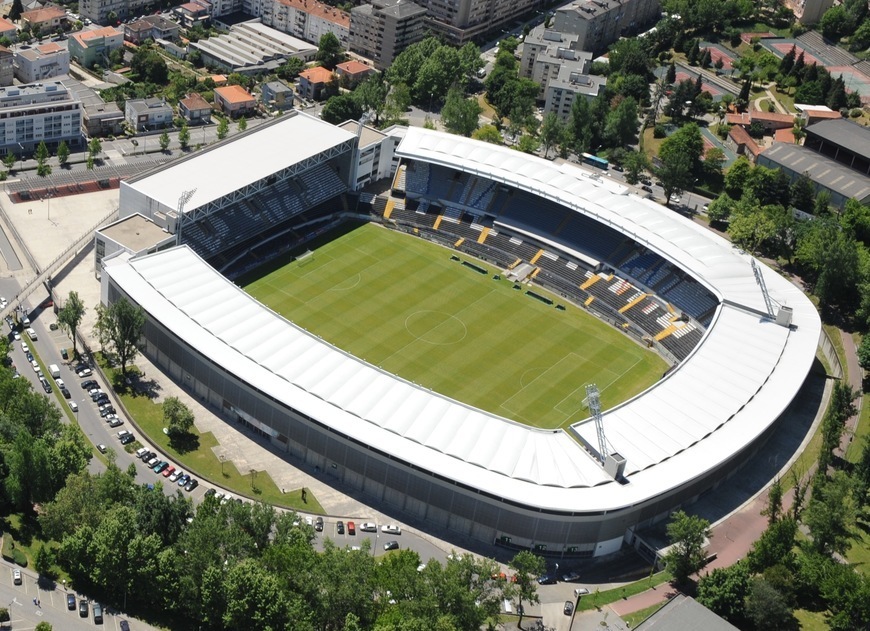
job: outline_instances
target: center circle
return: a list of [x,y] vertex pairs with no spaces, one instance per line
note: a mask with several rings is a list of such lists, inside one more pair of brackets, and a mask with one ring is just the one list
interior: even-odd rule
[[430,344],[441,345],[448,345],[457,343],[465,339],[468,330],[462,320],[450,314],[432,310],[422,310],[411,314],[406,318],[405,327],[410,334],[419,340]]

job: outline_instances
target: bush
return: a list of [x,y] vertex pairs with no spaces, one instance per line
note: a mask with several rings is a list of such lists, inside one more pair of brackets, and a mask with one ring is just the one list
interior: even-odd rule
[[15,548],[12,552],[13,562],[22,567],[27,567],[28,563],[27,558],[23,551],[19,548]]
[[849,112],[849,116],[852,118],[857,118],[861,117],[862,113],[862,109],[858,108],[854,108]]
[[653,133],[654,138],[665,138],[667,134],[664,125],[660,124],[656,124],[654,128]]

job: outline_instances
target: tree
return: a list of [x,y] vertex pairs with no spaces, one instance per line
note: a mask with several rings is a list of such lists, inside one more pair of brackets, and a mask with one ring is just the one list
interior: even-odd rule
[[65,140],[61,142],[58,147],[57,152],[57,157],[59,165],[63,167],[67,165],[69,158],[70,154],[70,150]]
[[227,118],[221,118],[219,123],[217,127],[217,138],[222,141],[228,135],[229,129],[229,123]]
[[24,10],[22,0],[13,0],[11,8],[8,15],[8,19],[11,21],[16,22],[20,19],[21,14]]
[[331,70],[344,59],[344,54],[338,39],[332,32],[328,32],[321,36],[318,45],[318,51],[315,58],[321,65]]
[[665,80],[668,85],[673,85],[676,80],[676,70],[675,63],[671,62],[668,67]]
[[697,601],[721,617],[735,625],[740,624],[745,616],[745,601],[750,591],[750,574],[745,562],[738,562],[730,567],[714,569],[712,573],[699,579]]
[[188,434],[192,428],[194,423],[194,416],[191,410],[176,397],[172,396],[165,399],[162,406],[164,424],[168,429],[169,434],[176,436]]
[[860,366],[865,370],[870,370],[870,334],[865,334],[862,339],[857,351],[858,358]]
[[73,354],[77,356],[77,330],[87,309],[76,291],[70,291],[63,307],[58,313],[58,324],[68,332],[73,342]]
[[736,200],[741,198],[745,189],[748,184],[751,172],[753,167],[749,161],[745,156],[740,156],[731,166],[726,174],[724,183],[725,191],[730,197]]
[[793,614],[791,609],[782,594],[763,578],[757,577],[751,583],[750,592],[746,602],[746,615],[755,625],[756,629],[785,629],[793,627]]
[[499,145],[503,144],[504,140],[499,131],[494,125],[484,125],[473,132],[471,136],[474,139],[493,144]]
[[549,153],[550,148],[560,143],[566,131],[565,126],[561,119],[555,113],[551,112],[544,116],[543,122],[541,126],[539,138],[544,149],[544,157],[547,158]]
[[38,574],[42,577],[50,578],[53,574],[52,567],[52,554],[45,544],[43,544],[37,549],[34,561],[34,567]]
[[247,122],[245,117],[241,116],[238,120],[237,124],[237,128],[239,132],[244,132],[247,128]]
[[541,576],[546,570],[546,564],[543,558],[533,554],[529,551],[521,551],[510,561],[509,565],[515,572],[514,581],[517,591],[519,618],[518,627],[521,628],[524,611],[522,605],[524,601],[534,605],[540,601],[537,591],[537,577]]
[[94,157],[92,154],[88,154],[86,161],[86,168],[89,170],[93,170],[95,165]]
[[681,510],[674,513],[667,527],[668,538],[671,546],[664,559],[667,568],[671,573],[678,584],[685,584],[689,577],[706,565],[706,559],[703,549],[706,541],[711,535],[708,521],[697,516],[689,515]]
[[98,138],[94,137],[89,141],[88,146],[88,151],[90,156],[95,159],[102,151],[102,146],[101,142]]
[[17,156],[10,150],[3,156],[3,162],[7,169],[11,170],[14,166],[14,165],[17,160]]
[[626,182],[633,185],[638,183],[641,175],[645,169],[649,168],[649,161],[645,153],[641,151],[628,151],[623,160],[623,165],[625,169],[625,176]]
[[49,156],[50,155],[47,147],[44,141],[41,141],[39,144],[35,153],[35,157],[38,163],[41,164],[45,163]]
[[101,304],[97,306],[97,321],[95,327],[95,331],[101,344],[105,347],[109,347],[118,357],[121,367],[122,375],[126,377],[127,364],[135,357],[138,350],[137,345],[143,333],[145,324],[145,315],[141,307],[134,306],[124,296],[106,308]]
[[339,95],[330,97],[326,102],[321,113],[321,118],[327,122],[336,125],[348,120],[357,120],[363,115],[363,110],[358,101],[352,94],[341,94]]
[[797,520],[788,515],[771,524],[753,544],[747,558],[748,565],[751,572],[760,573],[773,566],[781,565],[791,569],[795,566],[796,557],[794,552],[795,540],[798,528]]
[[161,151],[166,152],[170,144],[170,138],[168,132],[164,131],[159,137],[159,144]]
[[637,131],[638,125],[638,105],[634,98],[630,97],[621,100],[617,106],[608,114],[604,132],[604,139],[607,147],[620,147],[631,143]]
[[51,624],[47,622],[43,621],[41,621],[36,625],[35,630],[36,631],[52,631],[53,628]]
[[854,32],[855,26],[854,18],[846,9],[844,5],[837,5],[828,9],[822,17],[819,23],[819,27],[824,37],[836,43],[848,34]]
[[707,215],[711,222],[728,222],[736,203],[727,193],[723,193],[709,204],[707,211]]
[[283,65],[277,71],[279,78],[289,81],[293,80],[305,69],[305,63],[303,60],[296,57],[289,57]]
[[520,138],[515,148],[522,152],[532,154],[538,150],[540,146],[539,140],[530,134],[523,134]]
[[148,46],[140,46],[136,51],[131,62],[131,70],[136,74],[140,81],[144,82],[153,83],[157,85],[164,85],[168,83],[169,73],[167,65],[162,56],[155,50]]
[[182,150],[186,150],[189,146],[190,138],[190,132],[186,122],[183,123],[178,135],[179,142]]
[[858,299],[858,287],[860,280],[860,258],[857,244],[835,220],[828,218],[815,220],[808,225],[797,245],[796,258],[802,268],[805,278],[811,283],[814,293],[819,297],[821,305],[825,309],[837,306],[855,307]]
[[387,100],[390,90],[390,86],[385,80],[383,73],[377,73],[359,84],[353,92],[353,96],[364,112],[373,112],[375,117],[374,122],[375,126],[380,126],[380,118],[387,106]]
[[810,530],[813,548],[823,554],[845,554],[851,546],[854,535],[852,531],[856,521],[857,511],[851,491],[851,480],[844,471],[835,471],[824,483],[815,485],[812,496],[803,517],[803,522]]
[[456,88],[451,88],[441,112],[442,122],[448,131],[468,137],[479,127],[479,117],[483,109],[475,98],[470,99],[465,97],[463,92]]
[[813,210],[815,194],[815,190],[812,182],[805,172],[799,176],[790,186],[789,194],[791,206],[808,213]]

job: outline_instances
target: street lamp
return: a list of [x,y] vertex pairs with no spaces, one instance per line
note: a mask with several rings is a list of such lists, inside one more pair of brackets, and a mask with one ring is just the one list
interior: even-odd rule
[[221,468],[222,476],[225,476],[224,470],[224,466],[225,458],[224,454],[219,454],[219,459],[221,463]]

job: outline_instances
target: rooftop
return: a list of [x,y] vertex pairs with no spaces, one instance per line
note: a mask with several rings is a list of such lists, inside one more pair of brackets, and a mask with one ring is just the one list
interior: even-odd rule
[[123,32],[113,27],[109,26],[91,30],[81,31],[72,35],[72,39],[76,40],[80,46],[84,48],[88,47],[88,43],[92,40],[123,36]]
[[58,44],[54,42],[48,42],[38,46],[36,48],[40,53],[45,54],[50,54],[55,53],[66,50]]
[[194,110],[211,109],[211,105],[198,93],[192,93],[180,101],[180,104],[189,110]]
[[156,27],[157,28],[165,31],[179,28],[178,24],[159,15],[151,15],[149,16],[145,16],[137,20],[126,25],[125,28],[133,31],[150,30]]
[[219,87],[214,89],[214,93],[219,96],[225,101],[229,103],[246,103],[254,100],[254,98],[249,92],[239,85],[228,85],[230,86]]
[[733,125],[729,131],[729,135],[737,144],[745,146],[747,151],[748,151],[754,156],[760,152],[760,148],[753,138],[752,139],[746,129],[739,125]]
[[5,18],[0,17],[0,32],[5,32],[11,30],[16,30],[17,26],[12,22]]
[[172,107],[166,103],[163,99],[154,97],[156,98],[142,99],[132,99],[126,101],[126,105],[132,110],[138,113],[142,113],[151,110],[172,110]]
[[356,60],[351,60],[337,65],[336,68],[350,74],[359,74],[373,72],[374,68]]
[[314,84],[321,83],[327,83],[333,80],[333,72],[321,66],[310,68],[300,73],[300,77],[301,77]]
[[420,14],[426,12],[425,7],[408,0],[372,0],[372,7],[379,12],[400,19]]
[[808,126],[805,131],[825,141],[833,143],[858,155],[870,159],[870,128],[858,124],[843,118],[833,120],[825,120]]
[[707,631],[740,631],[734,626],[690,597],[678,594],[642,622],[635,626],[636,631],[696,631],[700,629]]
[[[362,149],[370,145],[381,141],[387,135],[380,131],[367,125],[363,125],[359,141],[359,148]],[[359,124],[355,121],[349,120],[338,126],[353,134],[357,134]]]
[[64,18],[66,14],[64,9],[52,6],[48,6],[42,8],[23,12],[21,15],[21,19],[33,23],[37,23],[49,21],[59,18]]
[[783,123],[793,124],[795,118],[795,114],[785,114],[774,112],[768,112],[756,110],[752,110],[749,114],[750,114],[751,121],[761,121]]
[[119,220],[100,229],[100,233],[135,253],[143,251],[164,240],[174,238],[153,222],[138,213]]
[[350,23],[350,14],[334,7],[322,3],[315,0],[277,0],[281,4],[302,11],[308,14],[339,25],[349,29]]
[[763,157],[776,165],[784,167],[796,173],[808,173],[810,178],[825,187],[847,198],[855,198],[862,202],[870,196],[870,177],[853,170],[834,160],[802,146],[778,142],[774,142],[772,146],[764,151]]
[[[197,190],[185,207],[186,211],[194,210],[270,175],[353,139],[352,134],[302,112],[291,112],[286,115],[234,137],[229,141],[212,146],[190,157],[156,169],[121,184],[137,190],[170,209],[175,209],[182,193],[191,188],[191,183],[196,182]],[[240,160],[238,156],[255,156],[256,159]],[[202,174],[210,174],[207,179]]]

